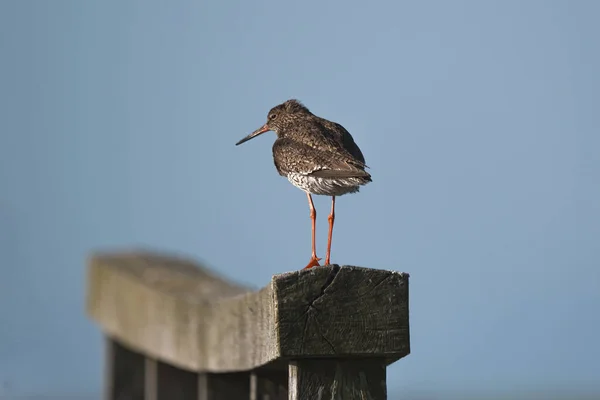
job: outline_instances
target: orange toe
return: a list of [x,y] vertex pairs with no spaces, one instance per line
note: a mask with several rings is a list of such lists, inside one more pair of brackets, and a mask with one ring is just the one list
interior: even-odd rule
[[304,269],[309,269],[318,266],[320,266],[319,262],[320,258],[312,257],[308,264]]

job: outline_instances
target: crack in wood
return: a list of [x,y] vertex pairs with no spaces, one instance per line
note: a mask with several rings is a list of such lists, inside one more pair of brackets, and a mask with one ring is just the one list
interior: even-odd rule
[[329,346],[334,354],[336,354],[336,351],[333,345],[326,337],[323,333],[321,329],[321,325],[317,318],[315,316],[315,323],[318,330],[318,332],[321,337]]
[[341,267],[334,265],[331,271],[322,287],[321,286],[320,292],[314,299],[309,302],[303,314],[302,314],[293,321],[294,323],[298,322],[306,316],[311,309],[315,309],[316,311],[320,311],[316,306],[315,308],[314,303],[325,294],[325,290],[330,286],[331,286],[339,271]]
[[307,309],[314,308],[314,302],[318,300],[320,298],[325,295],[325,290],[332,285],[340,270],[340,268],[338,265],[334,265],[326,280],[324,284],[321,288],[319,295],[317,295],[309,304]]
[[[303,334],[301,342],[301,349],[304,350],[304,346],[306,342],[306,336],[308,328],[308,323],[310,318],[313,318],[309,313],[311,309],[319,311],[314,305],[315,301],[324,296],[326,289],[332,285],[340,270],[340,267],[337,265],[333,265],[331,270],[325,282],[321,288],[319,294],[311,301],[309,303],[306,310],[300,318],[305,317],[304,325]],[[318,321],[315,320],[316,325],[320,335],[323,339],[331,348],[335,355],[335,349],[331,343],[321,332]]]

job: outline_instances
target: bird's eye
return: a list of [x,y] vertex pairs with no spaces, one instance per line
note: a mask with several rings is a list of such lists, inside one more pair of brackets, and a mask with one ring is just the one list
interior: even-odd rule
[[276,118],[277,114],[270,114],[268,117],[269,120],[272,120]]

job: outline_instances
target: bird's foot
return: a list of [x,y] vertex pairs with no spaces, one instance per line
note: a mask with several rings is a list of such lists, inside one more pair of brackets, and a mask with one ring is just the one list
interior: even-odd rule
[[318,266],[320,266],[319,262],[321,259],[322,258],[317,258],[314,254],[306,267],[303,268],[305,269],[309,269]]

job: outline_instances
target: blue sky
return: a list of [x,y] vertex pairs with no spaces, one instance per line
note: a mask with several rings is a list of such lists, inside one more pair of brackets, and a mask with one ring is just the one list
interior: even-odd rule
[[[264,123],[269,108],[289,98],[299,98],[316,114],[341,123],[353,134],[371,168],[373,182],[356,194],[338,198],[332,262],[410,272],[412,354],[389,368],[388,385],[394,392],[439,395],[554,390],[598,392],[600,279],[600,207],[599,26],[600,3],[593,1],[382,1],[378,2],[174,1],[61,2],[8,1],[0,3],[0,317],[0,383],[8,381],[14,393],[98,393],[101,387],[101,336],[83,313],[85,260],[91,250],[140,246],[188,255],[234,279],[257,287],[266,285],[272,275],[304,267],[310,255],[310,223],[305,195],[276,174],[271,155],[273,132],[236,148],[235,142]],[[329,198],[317,197],[318,253],[324,257]]]

